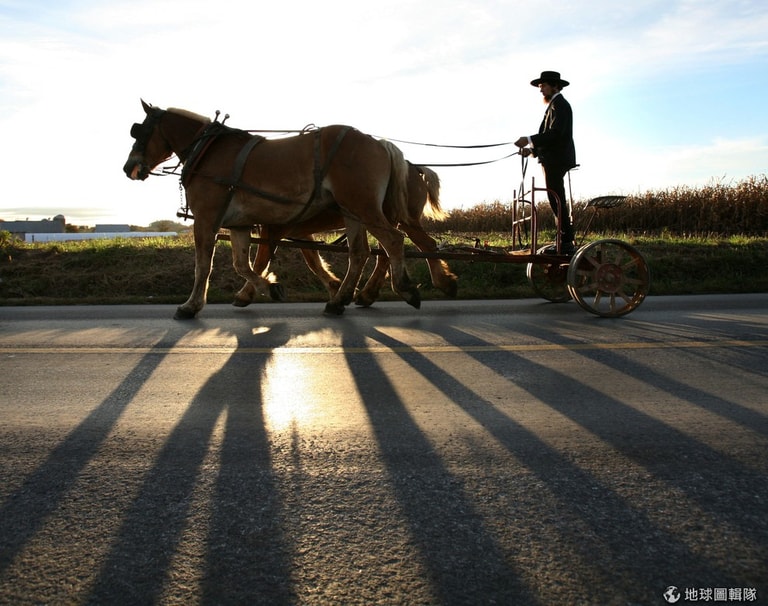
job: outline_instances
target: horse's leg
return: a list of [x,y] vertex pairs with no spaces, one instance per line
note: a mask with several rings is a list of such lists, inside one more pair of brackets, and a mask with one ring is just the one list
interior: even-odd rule
[[238,228],[230,228],[230,236],[233,258],[233,266],[238,275],[246,279],[246,283],[236,295],[233,302],[233,306],[245,307],[256,299],[259,295],[264,296],[268,290],[272,294],[272,283],[264,276],[276,246],[268,245],[262,243],[258,245],[256,254],[252,265],[250,259],[251,237],[251,227]]
[[[388,257],[383,254],[377,256],[377,261],[373,272],[364,286],[358,293],[355,299],[356,304],[362,306],[371,306],[377,299],[386,278],[386,273],[390,266]],[[428,266],[433,285],[450,297],[455,297],[457,293],[457,276],[451,272],[447,263],[443,259],[427,258],[425,260]],[[435,240],[425,232],[421,225],[416,223],[407,224],[402,222],[400,226],[421,252],[437,252],[438,248]]]
[[[311,272],[315,274],[321,281],[328,292],[330,299],[338,292],[342,282],[331,270],[320,254],[317,250],[302,248],[301,252],[307,265]],[[309,240],[315,240],[310,235]]]
[[366,224],[367,229],[379,242],[386,252],[389,258],[392,289],[398,294],[409,304],[418,309],[421,301],[417,286],[413,284],[406,270],[404,254],[404,235],[383,218],[380,222]]
[[[302,249],[301,252],[306,264],[312,273],[318,277],[326,289],[330,298],[338,291],[341,281],[330,269],[317,250]],[[268,281],[270,295],[273,300],[285,301],[285,295],[281,286],[277,281],[272,281],[269,276],[264,275],[268,270],[269,264],[274,256],[277,247],[267,245],[262,243],[258,246],[256,255],[253,262],[253,270],[257,275],[261,271],[261,276]],[[249,280],[236,295],[233,305],[243,307],[254,301],[258,291]],[[313,240],[310,236],[308,239]]]
[[178,307],[174,317],[181,320],[194,318],[197,313],[205,306],[210,275],[212,270],[213,258],[215,246],[217,227],[211,227],[210,223],[196,218],[193,228],[195,253],[195,277],[192,291],[187,301]]
[[348,244],[349,248],[347,272],[337,292],[326,305],[324,313],[335,315],[341,315],[344,311],[345,306],[352,302],[355,290],[359,281],[364,267],[370,254],[370,249],[367,239],[367,232],[363,225],[356,221],[350,219],[345,221]]
[[[446,262],[441,259],[431,258],[427,258],[426,261],[428,265],[433,285],[450,297],[455,297],[457,293],[457,276],[451,272]],[[414,222],[408,224],[402,222],[400,226],[421,252],[436,252],[438,249],[437,244],[434,239],[425,232],[420,223]]]
[[362,289],[357,294],[355,298],[355,303],[359,306],[367,307],[373,304],[377,299],[386,279],[387,272],[390,266],[388,257],[384,254],[380,254],[376,256],[376,263],[373,272]]

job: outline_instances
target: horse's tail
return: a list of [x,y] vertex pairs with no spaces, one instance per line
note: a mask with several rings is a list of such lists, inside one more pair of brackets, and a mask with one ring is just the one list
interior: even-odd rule
[[408,219],[408,195],[407,182],[409,165],[400,149],[392,143],[386,140],[380,140],[379,143],[382,144],[389,154],[391,166],[390,177],[384,201],[384,208],[387,218],[394,224]]
[[427,190],[427,202],[430,208],[426,208],[423,215],[436,220],[445,219],[448,215],[441,207],[439,196],[440,192],[440,179],[436,172],[425,166],[415,165],[416,169],[420,174],[425,183]]

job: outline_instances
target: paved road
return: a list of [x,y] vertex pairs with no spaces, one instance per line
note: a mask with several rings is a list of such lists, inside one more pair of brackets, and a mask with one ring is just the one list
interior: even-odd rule
[[266,304],[243,309],[209,305],[194,322],[174,321],[170,306],[0,308],[0,604],[663,604],[666,587],[677,586],[681,605],[707,595],[768,604],[768,295],[719,297],[650,298],[631,315],[616,320],[593,317],[574,304],[556,305],[536,301],[426,302],[419,312],[399,302],[349,310],[341,319],[322,316],[322,304]]

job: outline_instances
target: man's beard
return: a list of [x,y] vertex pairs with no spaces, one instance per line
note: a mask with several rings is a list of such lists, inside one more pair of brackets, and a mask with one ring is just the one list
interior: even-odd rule
[[545,104],[549,104],[553,97],[553,95],[543,95],[543,103]]

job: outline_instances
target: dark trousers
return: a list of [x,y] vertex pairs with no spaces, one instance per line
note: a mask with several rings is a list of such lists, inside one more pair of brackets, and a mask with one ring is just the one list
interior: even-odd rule
[[562,234],[562,242],[567,243],[573,243],[575,236],[565,189],[565,176],[570,169],[555,165],[546,165],[542,164],[549,201],[553,212],[556,218]]

